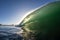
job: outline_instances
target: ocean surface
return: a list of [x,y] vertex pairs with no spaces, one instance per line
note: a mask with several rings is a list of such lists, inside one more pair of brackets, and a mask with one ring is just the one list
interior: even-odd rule
[[24,31],[21,29],[21,27],[9,26],[0,26],[0,40],[22,40],[22,34],[20,34]]

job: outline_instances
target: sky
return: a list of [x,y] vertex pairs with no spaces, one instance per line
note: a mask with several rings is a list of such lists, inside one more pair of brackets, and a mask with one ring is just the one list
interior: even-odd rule
[[57,1],[55,0],[0,0],[0,24],[19,24],[20,20],[24,17],[24,15],[33,10],[49,2]]

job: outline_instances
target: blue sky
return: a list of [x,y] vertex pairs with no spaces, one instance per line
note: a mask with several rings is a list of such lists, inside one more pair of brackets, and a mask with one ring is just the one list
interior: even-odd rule
[[19,21],[20,23],[20,21],[24,15],[30,11],[35,9],[46,3],[51,2],[56,0],[0,0],[0,23],[3,24],[17,24]]

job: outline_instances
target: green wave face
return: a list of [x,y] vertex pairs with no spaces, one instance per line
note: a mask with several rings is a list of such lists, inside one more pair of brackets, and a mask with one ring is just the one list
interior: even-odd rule
[[60,33],[60,1],[58,2],[56,2],[50,3],[44,6],[33,12],[26,17],[24,19],[21,24],[22,24],[24,29],[27,31],[37,32],[41,32],[42,34],[55,35],[59,35]]
[[[32,32],[36,32],[37,34],[36,36],[38,36],[38,38],[37,39],[40,40],[40,38],[42,38],[43,35],[48,35],[48,36],[52,36],[53,37],[53,36],[58,36],[58,35],[60,36],[60,1],[59,2],[53,2],[53,3],[50,3],[46,5],[31,13],[31,14],[30,14],[24,18],[24,20],[21,22],[21,25],[23,25],[23,27],[26,31],[32,31]],[[46,36],[44,37],[45,38]],[[39,35],[39,36],[38,35]]]

